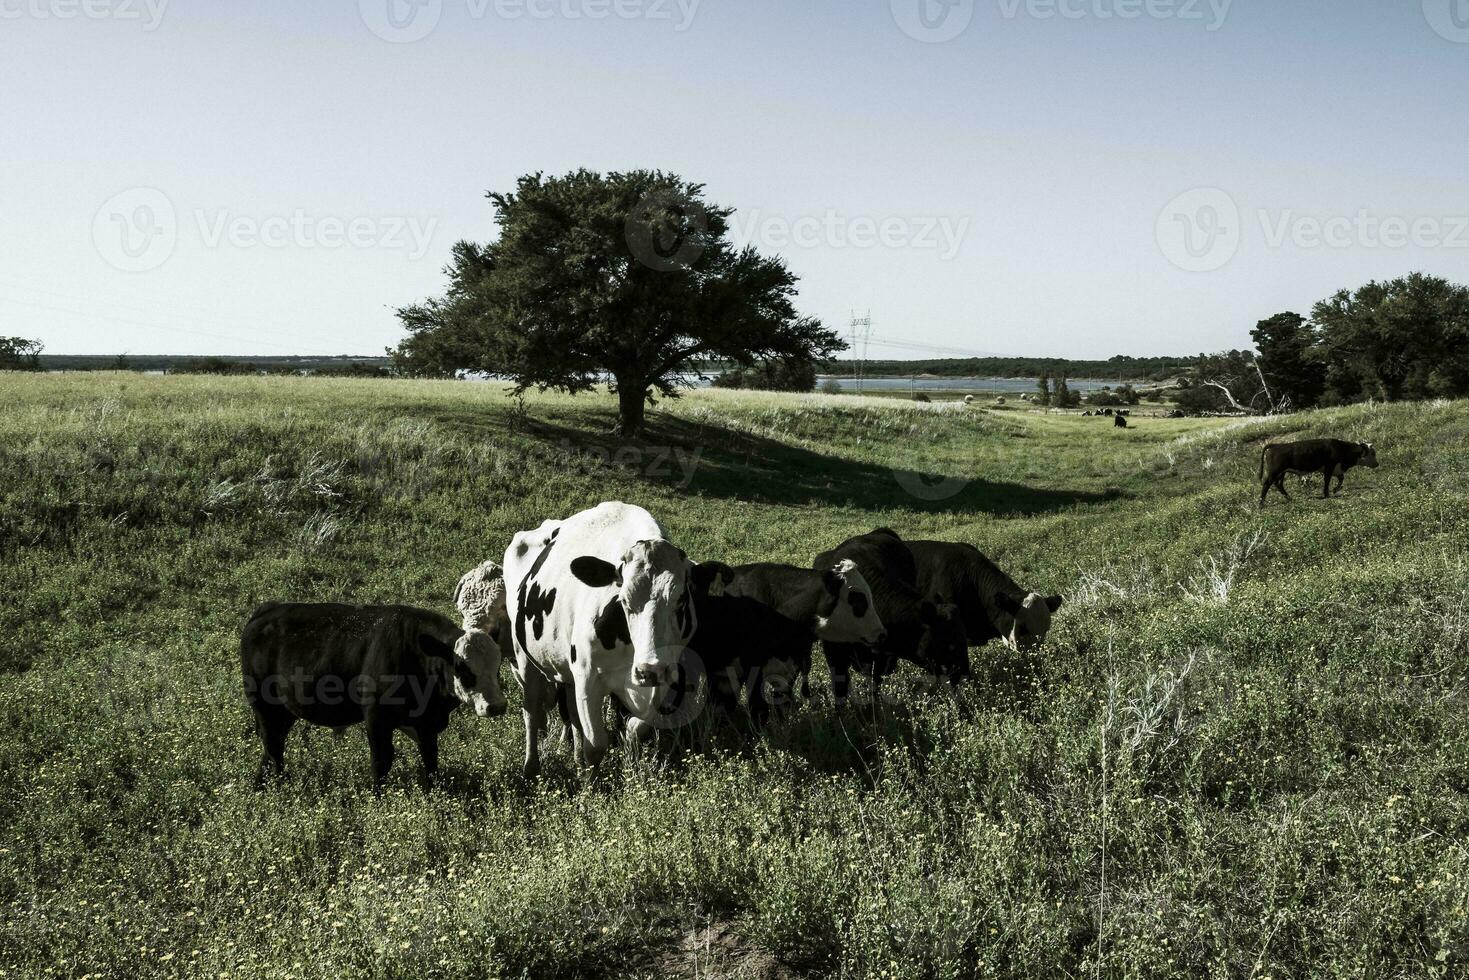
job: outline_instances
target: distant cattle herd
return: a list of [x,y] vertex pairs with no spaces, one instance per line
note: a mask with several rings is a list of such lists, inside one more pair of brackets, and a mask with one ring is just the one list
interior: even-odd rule
[[[264,749],[257,780],[283,773],[285,737],[298,720],[339,730],[362,722],[368,733],[374,786],[380,788],[393,763],[393,732],[405,730],[419,746],[426,780],[437,769],[438,739],[455,707],[468,703],[479,717],[501,716],[508,706],[499,681],[503,661],[509,661],[521,691],[525,741],[522,772],[529,779],[540,771],[542,737],[554,707],[581,768],[596,769],[614,739],[643,739],[655,729],[683,727],[711,710],[729,716],[743,709],[755,729],[809,696],[813,645],[821,645],[838,705],[848,700],[853,669],[870,677],[874,690],[904,660],[940,680],[957,685],[970,674],[969,649],[996,639],[1017,650],[1042,643],[1063,600],[1024,589],[970,544],[906,540],[885,527],[851,538],[815,556],[809,568],[768,562],[738,565],[692,560],[647,510],[619,502],[608,502],[513,536],[500,565],[489,559],[462,577],[453,595],[462,623],[411,607],[267,602],[255,609],[241,633],[240,653],[245,692]],[[1288,472],[1323,474],[1323,497],[1355,465],[1378,466],[1372,444],[1320,439],[1265,446],[1260,457],[1261,507],[1271,486],[1287,496],[1283,479]],[[609,701],[617,724],[606,721]]]

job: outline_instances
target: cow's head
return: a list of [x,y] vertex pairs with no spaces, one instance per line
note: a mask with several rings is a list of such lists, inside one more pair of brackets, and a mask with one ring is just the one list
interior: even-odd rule
[[1050,627],[1053,613],[1061,607],[1063,601],[1060,595],[1045,596],[1032,592],[1022,600],[1001,592],[996,597],[996,605],[1011,621],[1007,626],[1002,622],[997,624],[1004,642],[1013,649],[1024,650],[1042,643]]
[[633,679],[637,684],[652,686],[671,681],[683,650],[693,636],[697,623],[694,607],[693,573],[696,567],[681,549],[662,539],[636,542],[616,565],[594,556],[579,556],[569,564],[574,577],[591,588],[617,587],[617,596],[602,612],[597,625],[598,635],[609,648],[615,644],[607,639],[623,639],[633,647]]
[[453,601],[462,616],[464,630],[476,629],[492,633],[508,623],[504,574],[500,566],[492,561],[485,561],[462,577],[457,584],[453,594]]
[[471,706],[478,717],[499,716],[506,712],[507,702],[500,686],[501,649],[497,638],[482,630],[470,630],[462,633],[452,647],[429,634],[421,634],[418,639],[420,650],[430,664],[438,664],[449,676],[454,694],[460,701]]
[[1379,464],[1375,449],[1373,445],[1369,443],[1359,444],[1362,454],[1359,460],[1359,464],[1365,466],[1373,468],[1377,468]]
[[852,560],[844,560],[822,573],[824,591],[817,605],[816,634],[821,641],[841,643],[856,643],[872,646],[882,645],[887,635],[872,599],[871,588]]
[[925,600],[920,604],[918,619],[922,630],[917,650],[917,659],[935,673],[944,675],[954,684],[969,676],[968,641],[957,606],[940,601]]

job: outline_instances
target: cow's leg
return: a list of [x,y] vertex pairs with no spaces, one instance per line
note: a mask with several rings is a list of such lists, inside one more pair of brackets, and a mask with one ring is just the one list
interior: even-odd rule
[[1285,487],[1285,479],[1288,474],[1287,471],[1282,471],[1275,476],[1274,481],[1276,489],[1288,500],[1291,500],[1290,496]]
[[558,738],[558,746],[565,748],[569,747],[574,761],[579,765],[584,751],[582,735],[576,712],[572,704],[571,686],[566,684],[557,684],[556,689],[556,700],[558,714],[563,724],[562,730]]
[[823,644],[823,650],[829,665],[834,700],[838,706],[845,705],[849,695],[851,658],[842,644]]
[[1329,499],[1331,482],[1333,474],[1333,466],[1328,464],[1323,473],[1323,482],[1322,499]]
[[1273,477],[1267,476],[1262,483],[1259,500],[1259,507],[1264,508],[1267,495],[1273,484]]
[[416,738],[423,766],[423,772],[422,783],[425,789],[431,787],[438,770],[438,733],[430,731],[416,731]]
[[749,682],[747,689],[747,705],[752,724],[757,729],[763,728],[771,711],[771,704],[765,693],[765,672],[763,666],[756,666],[751,670]]
[[1336,471],[1336,485],[1332,493],[1339,494],[1341,491],[1342,485],[1344,481],[1345,468],[1338,468]]
[[525,728],[525,747],[522,770],[524,779],[533,779],[539,774],[541,767],[539,745],[539,739],[545,727],[550,683],[534,664],[528,664],[524,670],[520,671],[523,695],[522,715]]
[[364,712],[366,724],[371,762],[374,793],[381,794],[382,785],[391,769],[395,754],[393,743],[393,725],[374,708],[369,708]]
[[599,766],[609,747],[609,736],[602,713],[602,704],[607,692],[592,678],[579,678],[572,696],[577,713],[583,739],[583,763],[590,770]]
[[280,707],[258,704],[253,707],[258,733],[262,741],[263,751],[256,778],[256,787],[262,786],[273,771],[277,779],[284,775],[284,753],[286,738],[297,719],[289,712]]
[[738,708],[739,700],[739,665],[735,663],[709,673],[709,697],[711,706],[732,718]]

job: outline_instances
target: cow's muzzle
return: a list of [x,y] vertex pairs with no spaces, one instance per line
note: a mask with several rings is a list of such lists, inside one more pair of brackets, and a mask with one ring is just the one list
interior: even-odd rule
[[636,684],[643,686],[657,686],[670,679],[670,671],[668,667],[655,664],[641,664],[633,666],[633,679]]
[[474,704],[475,714],[480,717],[501,717],[507,712],[508,704],[503,698],[494,702],[478,698]]

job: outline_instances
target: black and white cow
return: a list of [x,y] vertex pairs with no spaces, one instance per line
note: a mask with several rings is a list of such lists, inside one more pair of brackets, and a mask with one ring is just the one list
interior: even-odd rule
[[896,668],[898,660],[909,660],[927,672],[945,676],[954,684],[970,673],[965,635],[955,606],[936,604],[917,592],[914,559],[906,544],[893,530],[882,528],[848,539],[836,548],[818,555],[812,565],[824,569],[850,560],[869,583],[873,602],[887,633],[885,641],[876,646],[824,641],[822,645],[832,676],[833,692],[839,703],[846,700],[850,685],[850,670],[854,667],[872,676],[875,687]]
[[660,701],[697,626],[692,581],[695,564],[669,541],[665,529],[643,508],[618,502],[606,502],[561,521],[547,520],[537,530],[517,533],[506,552],[504,565],[517,674],[523,689],[526,736],[524,772],[528,778],[539,772],[539,738],[549,708],[555,703],[559,685],[568,687],[578,760],[591,768],[599,764],[610,743],[603,710],[608,695],[614,696],[635,719],[658,722]]
[[1045,596],[1023,589],[971,544],[910,539],[907,544],[915,562],[919,592],[937,603],[952,603],[957,606],[969,645],[978,647],[997,637],[1014,649],[1024,650],[1043,642],[1051,624],[1052,616],[1064,602],[1059,595]]
[[700,626],[689,646],[709,680],[712,703],[729,711],[736,705],[741,687],[746,691],[749,714],[758,725],[768,714],[772,703],[789,699],[799,679],[809,674],[812,646],[817,640],[877,646],[887,635],[871,597],[871,588],[853,563],[845,560],[823,571],[775,563],[754,563],[731,567],[710,563],[701,564],[695,581],[701,585],[696,600]]
[[257,779],[261,782],[272,771],[283,773],[285,738],[298,719],[339,730],[360,722],[366,724],[375,788],[380,788],[395,758],[391,735],[398,729],[407,730],[418,743],[427,781],[437,769],[438,739],[451,713],[460,703],[469,703],[480,717],[503,714],[507,705],[499,685],[500,649],[493,643],[474,648],[464,644],[464,632],[444,615],[407,606],[369,606],[334,604],[266,603],[255,609],[241,633],[240,656],[246,699],[255,717],[264,752]]

